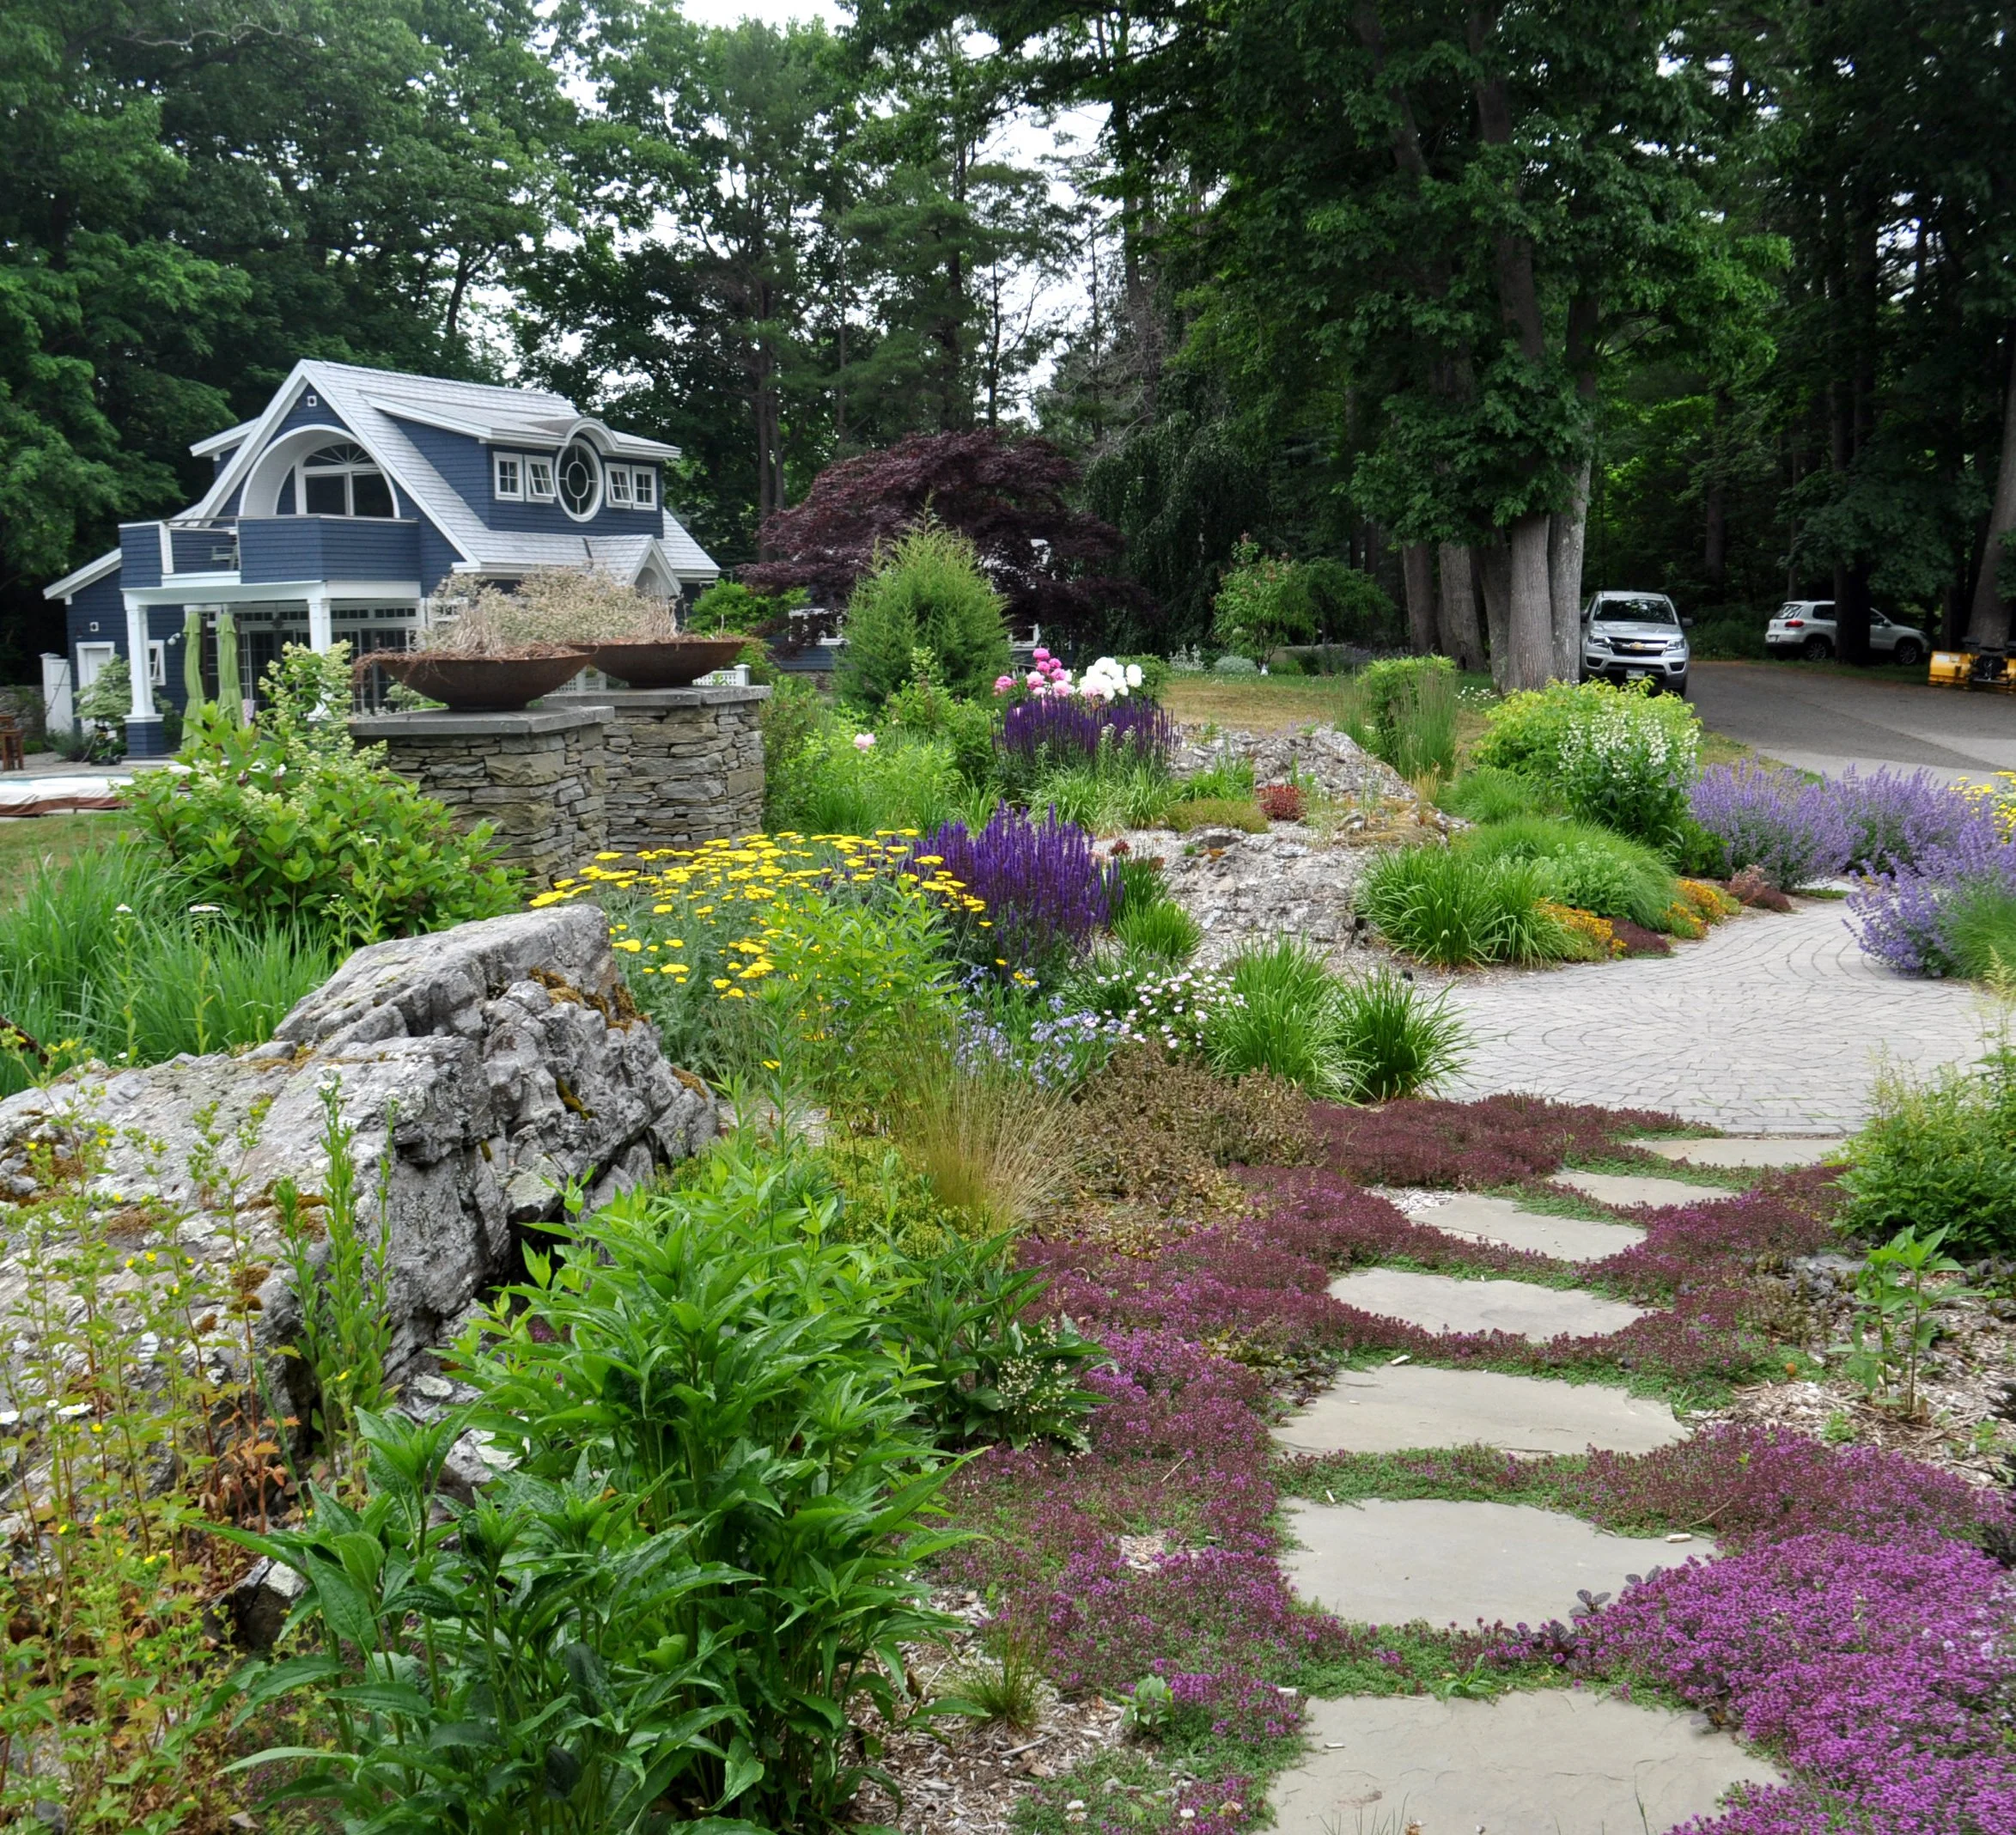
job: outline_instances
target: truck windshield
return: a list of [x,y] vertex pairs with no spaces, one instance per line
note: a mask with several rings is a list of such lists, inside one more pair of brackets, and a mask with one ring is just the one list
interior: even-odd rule
[[1596,621],[1605,621],[1675,625],[1678,620],[1672,605],[1666,599],[1648,597],[1605,600],[1599,602],[1593,615]]

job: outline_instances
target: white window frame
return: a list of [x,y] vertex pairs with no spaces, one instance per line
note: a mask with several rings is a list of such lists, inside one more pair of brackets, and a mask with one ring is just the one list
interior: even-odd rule
[[554,502],[557,497],[553,458],[546,455],[526,455],[524,459],[524,485],[526,500],[536,502]]
[[634,469],[633,507],[640,510],[649,511],[658,508],[655,472],[650,466],[640,466]]
[[164,687],[167,680],[167,640],[149,638],[148,642],[149,680],[153,687]]
[[525,496],[525,462],[520,454],[496,451],[493,455],[493,495],[497,500],[522,501]]
[[608,503],[614,509],[627,509],[634,507],[632,468],[622,466],[605,466],[606,489]]

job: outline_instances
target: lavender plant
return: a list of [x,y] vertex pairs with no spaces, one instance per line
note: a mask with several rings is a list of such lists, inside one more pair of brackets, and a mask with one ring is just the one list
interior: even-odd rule
[[1883,768],[1865,777],[1852,767],[1826,786],[1846,832],[1846,868],[1855,873],[1869,874],[1908,870],[1936,850],[1953,845],[1966,828],[1992,826],[1993,816],[1959,790],[1921,771],[1904,776]]
[[1007,709],[996,743],[1004,775],[1014,782],[1028,783],[1045,771],[1083,767],[1119,771],[1145,768],[1166,777],[1175,735],[1171,716],[1149,700],[1132,698],[1110,700],[1044,696],[1014,704]]
[[1781,890],[1791,891],[1839,874],[1850,858],[1850,832],[1840,802],[1830,787],[1790,771],[1770,770],[1744,761],[1704,771],[1693,786],[1690,802],[1694,818],[1721,847],[1719,869],[1725,877],[1754,866]]
[[1874,875],[1849,900],[1849,920],[1866,951],[1904,974],[1940,977],[1965,972],[1954,930],[1956,918],[1972,897],[2016,895],[2016,838],[2003,836],[1990,824],[1976,822],[1960,828],[1951,841],[1927,847],[1912,865]]

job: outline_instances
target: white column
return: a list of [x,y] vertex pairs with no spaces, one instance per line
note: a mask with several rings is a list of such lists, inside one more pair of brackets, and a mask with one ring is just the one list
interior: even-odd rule
[[326,593],[308,594],[309,648],[317,654],[326,654],[332,646],[332,619],[331,600]]
[[150,660],[147,607],[132,594],[125,594],[124,599],[127,623],[128,654],[131,678],[130,720],[154,720],[156,716],[150,676]]

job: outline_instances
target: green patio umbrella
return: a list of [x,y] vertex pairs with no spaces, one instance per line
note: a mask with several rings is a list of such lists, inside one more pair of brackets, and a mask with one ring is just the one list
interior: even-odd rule
[[237,725],[242,720],[242,692],[234,616],[228,607],[218,611],[216,627],[218,668],[218,703],[228,722]]
[[191,607],[186,612],[183,640],[182,674],[185,691],[185,718],[193,716],[204,704],[201,658],[203,626],[203,615],[200,610]]

